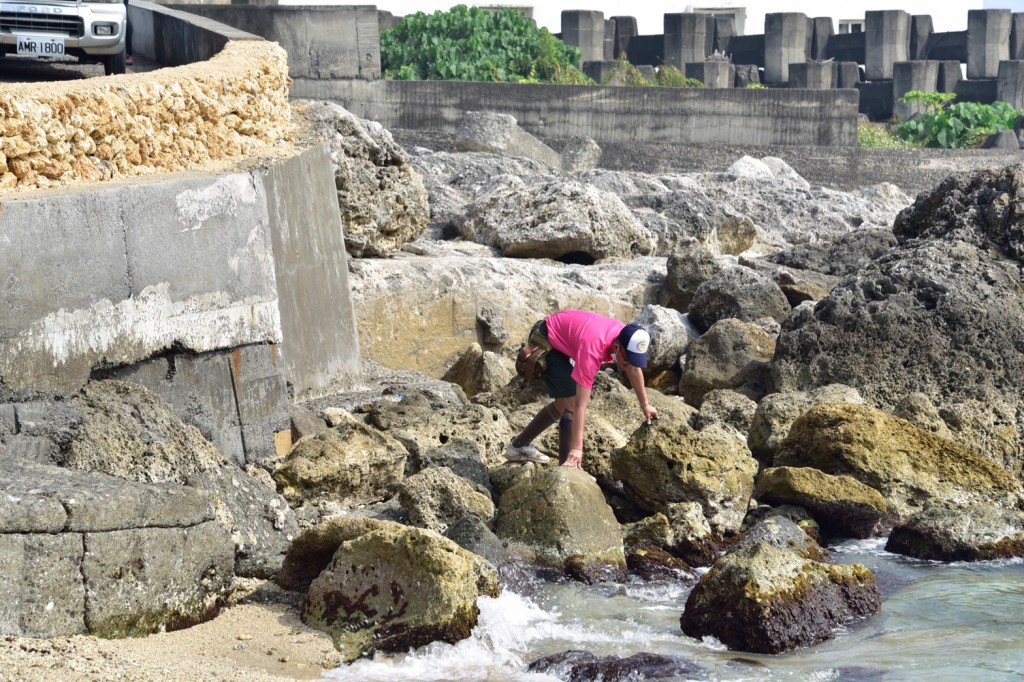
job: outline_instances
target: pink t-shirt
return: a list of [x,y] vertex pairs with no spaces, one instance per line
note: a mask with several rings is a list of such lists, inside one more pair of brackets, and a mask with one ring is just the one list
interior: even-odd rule
[[574,360],[575,365],[571,376],[574,381],[588,389],[592,388],[596,374],[600,369],[602,364],[612,362],[612,357],[609,351],[610,347],[626,324],[621,322],[589,311],[573,310],[564,310],[546,318],[548,337],[553,347]]

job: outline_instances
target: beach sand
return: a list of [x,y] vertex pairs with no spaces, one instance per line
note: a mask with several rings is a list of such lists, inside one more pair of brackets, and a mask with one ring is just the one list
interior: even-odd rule
[[2,681],[76,682],[83,681],[181,682],[232,681],[260,682],[319,679],[324,670],[340,666],[340,656],[328,635],[305,626],[299,617],[302,594],[285,591],[266,581],[240,580],[229,604],[215,619],[187,629],[122,640],[109,640],[88,636],[80,636],[40,639],[7,635],[0,637],[0,677]]

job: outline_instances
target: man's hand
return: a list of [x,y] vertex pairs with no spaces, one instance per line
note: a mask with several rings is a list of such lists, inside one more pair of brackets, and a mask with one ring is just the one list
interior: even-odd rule
[[641,408],[647,425],[650,425],[654,421],[659,419],[658,411],[654,406],[649,403],[642,403]]
[[583,449],[575,448],[570,450],[566,459],[562,466],[582,469],[582,463]]

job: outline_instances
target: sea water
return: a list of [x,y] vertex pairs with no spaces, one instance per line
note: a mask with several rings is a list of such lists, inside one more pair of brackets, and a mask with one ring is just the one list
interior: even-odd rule
[[702,667],[704,674],[679,679],[744,681],[749,680],[863,681],[876,680],[946,680],[987,682],[1024,679],[1024,563],[1018,560],[950,564],[913,560],[883,551],[884,540],[848,541],[830,548],[836,563],[862,563],[874,571],[883,599],[880,613],[838,629],[833,640],[781,656],[729,651],[713,638],[695,639],[683,635],[678,622],[690,588],[675,583],[641,582],[588,586],[572,582],[525,584],[519,588],[506,588],[497,599],[480,598],[480,619],[471,637],[454,645],[436,643],[405,654],[366,659],[325,673],[325,679],[357,682],[424,682],[450,680],[531,681],[556,680],[547,674],[526,673],[526,666],[537,658],[569,650],[586,650],[598,656],[626,657],[642,651],[684,657]]

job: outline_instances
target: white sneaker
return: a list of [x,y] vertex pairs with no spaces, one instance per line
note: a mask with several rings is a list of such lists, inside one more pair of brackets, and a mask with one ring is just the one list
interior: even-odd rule
[[534,462],[544,464],[549,462],[550,458],[537,450],[531,443],[524,446],[516,446],[510,443],[507,449],[505,457],[509,462]]

